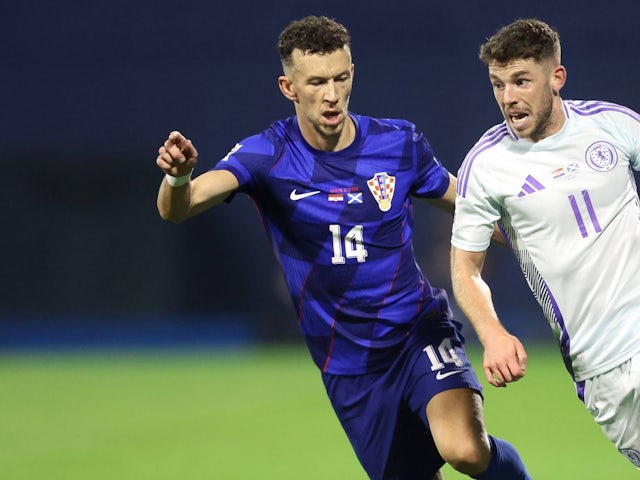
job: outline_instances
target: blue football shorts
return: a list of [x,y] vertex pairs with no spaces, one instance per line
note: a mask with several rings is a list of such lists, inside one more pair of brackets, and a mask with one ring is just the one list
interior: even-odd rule
[[470,388],[482,394],[482,388],[466,354],[460,323],[444,318],[438,322],[432,318],[408,339],[389,368],[382,371],[360,375],[335,375],[323,373],[323,380],[332,405],[362,466],[372,480],[429,480],[445,463],[435,447],[426,416],[426,405],[434,395],[445,390],[459,388]]

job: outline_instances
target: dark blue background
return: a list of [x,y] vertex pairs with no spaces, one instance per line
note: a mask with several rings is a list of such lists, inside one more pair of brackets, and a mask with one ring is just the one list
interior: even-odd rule
[[[563,62],[569,73],[563,97],[605,99],[640,110],[637,18],[640,10],[636,0],[507,2],[351,1],[205,2],[203,1],[16,2],[3,8],[0,33],[3,54],[0,150],[2,210],[0,316],[0,345],[169,343],[175,341],[212,343],[220,339],[252,338],[271,340],[295,338],[297,330],[288,298],[253,206],[246,197],[177,226],[160,221],[154,205],[161,174],[155,165],[156,151],[170,130],[179,129],[195,141],[201,156],[197,174],[211,166],[242,138],[293,112],[291,104],[278,92],[276,81],[280,68],[275,46],[278,33],[290,20],[309,14],[325,14],[345,23],[351,32],[356,75],[350,109],[366,115],[408,118],[426,133],[442,162],[455,173],[466,152],[487,127],[501,120],[486,78],[486,69],[477,58],[478,46],[499,27],[519,17],[540,17],[558,28],[563,42]],[[499,311],[516,333],[548,339],[547,328],[509,252],[494,249],[485,270]],[[432,283],[449,288],[448,246],[450,218],[418,205],[416,252]]]

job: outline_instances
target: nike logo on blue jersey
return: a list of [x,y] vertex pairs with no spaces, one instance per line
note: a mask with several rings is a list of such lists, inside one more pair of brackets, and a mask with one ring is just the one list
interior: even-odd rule
[[321,192],[319,191],[313,191],[302,193],[297,193],[295,189],[291,191],[290,195],[290,199],[293,201],[297,201],[317,194]]
[[444,372],[438,371],[436,374],[436,378],[437,380],[441,380],[450,376],[461,373],[464,371],[462,370],[455,370],[447,372],[443,373]]

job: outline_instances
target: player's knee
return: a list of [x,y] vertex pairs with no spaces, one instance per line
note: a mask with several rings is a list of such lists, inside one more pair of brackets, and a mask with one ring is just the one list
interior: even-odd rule
[[473,475],[481,473],[485,471],[489,464],[491,456],[490,447],[483,442],[470,441],[459,441],[443,449],[440,453],[444,460],[453,468],[458,471],[467,475]]

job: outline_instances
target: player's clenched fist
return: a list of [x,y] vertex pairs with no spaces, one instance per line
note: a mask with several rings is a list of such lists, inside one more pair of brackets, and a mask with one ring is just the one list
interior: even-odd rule
[[159,149],[159,153],[156,162],[160,169],[167,174],[174,177],[181,177],[190,174],[197,162],[198,153],[192,142],[177,131],[172,131],[167,139]]

